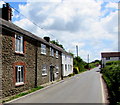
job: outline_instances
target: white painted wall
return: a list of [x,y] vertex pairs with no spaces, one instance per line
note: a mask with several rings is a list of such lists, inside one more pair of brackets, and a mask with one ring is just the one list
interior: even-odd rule
[[[62,67],[63,72],[63,76],[67,76],[72,73],[73,73],[73,57],[68,54],[62,53],[62,63],[63,69]],[[65,66],[65,65],[67,65],[67,70]]]

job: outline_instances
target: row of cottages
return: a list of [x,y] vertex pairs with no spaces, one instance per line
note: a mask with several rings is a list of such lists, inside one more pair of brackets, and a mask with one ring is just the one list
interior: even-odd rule
[[0,48],[1,54],[0,52],[1,62],[0,73],[1,73],[0,77],[1,83],[2,86],[0,90],[2,94],[2,97],[4,97],[16,94],[34,87],[53,81],[60,79],[63,79],[63,77],[68,75],[73,72],[73,58],[70,54],[66,52],[61,48],[51,43],[50,42],[50,38],[48,37],[44,37],[44,39],[41,38],[17,26],[11,22],[11,10],[9,6],[9,4],[7,4],[3,6],[2,11],[2,18],[0,18],[0,29],[2,30],[0,34]]
[[106,64],[106,62],[111,61],[120,61],[120,52],[102,52],[101,55],[101,60],[102,62],[101,67],[103,68]]

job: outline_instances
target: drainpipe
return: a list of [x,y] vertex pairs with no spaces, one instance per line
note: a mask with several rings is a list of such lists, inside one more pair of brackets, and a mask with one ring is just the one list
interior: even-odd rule
[[63,70],[62,59],[62,52],[60,56],[61,60],[61,80],[63,80]]
[[33,87],[37,87],[37,60],[38,56],[37,51],[38,53],[37,49],[38,51],[37,44],[38,46],[38,41],[36,42],[35,51],[35,86]]

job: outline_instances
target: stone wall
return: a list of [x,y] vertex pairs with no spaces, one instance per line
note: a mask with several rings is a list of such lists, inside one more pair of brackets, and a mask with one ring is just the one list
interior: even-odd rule
[[[55,67],[56,66],[57,64],[59,68],[59,72],[57,78],[54,79],[56,80],[61,78],[61,61],[62,63],[61,58],[61,54],[59,51],[59,56],[57,59],[55,55],[56,55],[54,52],[54,57],[50,56],[50,46],[46,46],[47,50],[46,48],[46,55],[42,54],[41,55],[41,51],[40,47],[39,47],[38,48],[38,56],[37,63],[38,67],[37,70],[38,68],[37,75],[38,85],[39,85],[50,82],[50,67],[51,65]],[[47,75],[43,76],[42,75],[42,64],[46,64],[47,66]],[[39,43],[39,45],[37,45],[40,46],[41,43]],[[55,69],[54,67],[54,72],[55,70]],[[55,49],[54,50],[55,52]]]
[[[61,65],[62,63],[61,52],[59,52],[59,56],[57,59],[54,52],[54,57],[50,56],[50,46],[47,45],[47,51],[46,55],[41,54],[41,46],[40,48],[41,42],[37,41],[32,38],[28,37],[24,35],[23,34],[24,38],[25,45],[24,47],[25,53],[23,54],[19,54],[15,53],[15,38],[14,40],[15,34],[23,35],[21,34],[12,32],[12,31],[3,30],[2,33],[2,61],[2,68],[3,72],[2,76],[3,96],[4,97],[16,94],[42,84],[50,82],[50,65],[54,66],[54,67],[58,66],[59,67],[59,71],[55,79],[56,80],[61,78]],[[16,62],[20,62],[25,63],[25,81],[24,85],[18,86],[15,85],[15,69],[14,65]],[[47,74],[46,76],[42,76],[42,64],[46,64],[47,66]],[[57,68],[54,68],[54,73],[56,69]],[[54,50],[55,52],[55,49]]]
[[[0,33],[0,100],[2,97],[2,37],[1,31]],[[0,32],[1,30],[2,32],[1,28],[0,28]]]
[[[4,30],[3,33],[2,40],[3,38],[2,43],[3,44],[2,51],[2,66],[3,72],[2,76],[3,82],[2,84],[3,88],[3,97],[15,94],[21,92],[30,88],[33,88],[35,84],[35,41],[27,37],[24,37],[24,39],[26,42],[26,53],[24,55],[20,54],[16,54],[14,50],[14,40],[13,42],[15,34],[16,33],[14,33]],[[14,66],[13,68],[15,62],[24,62],[26,66],[25,69],[26,70],[25,75],[25,84],[21,86],[16,86],[15,83],[14,78],[15,80],[14,68]]]

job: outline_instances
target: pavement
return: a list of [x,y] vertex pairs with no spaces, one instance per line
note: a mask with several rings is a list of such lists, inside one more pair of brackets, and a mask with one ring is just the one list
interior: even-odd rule
[[105,99],[104,92],[103,84],[102,82],[100,73],[98,72],[99,68],[100,67],[97,67],[89,71],[84,72],[80,74],[78,74],[70,78],[68,78],[64,80],[57,82],[59,83],[52,84],[42,89],[30,94],[19,98],[8,102],[6,103],[105,103]]

